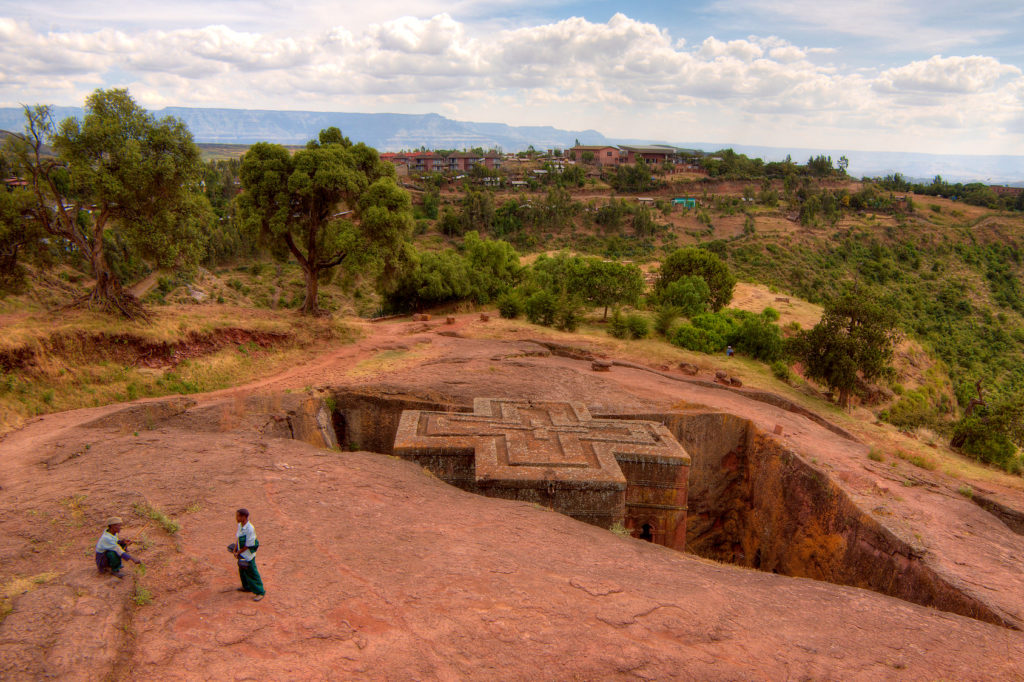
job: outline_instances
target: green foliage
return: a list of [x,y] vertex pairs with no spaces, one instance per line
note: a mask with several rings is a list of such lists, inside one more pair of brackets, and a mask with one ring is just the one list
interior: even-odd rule
[[514,291],[510,291],[500,295],[497,300],[497,304],[500,316],[506,319],[515,319],[524,312],[525,308],[524,302],[520,294]]
[[703,313],[692,318],[690,324],[683,324],[676,327],[670,341],[676,345],[694,351],[706,353],[718,353],[730,345],[738,352],[766,362],[771,362],[780,358],[783,353],[783,343],[780,329],[769,316],[731,309],[727,309],[716,313]]
[[999,466],[1013,473],[1021,473],[1022,461],[1017,451],[1018,446],[1024,442],[1024,397],[1014,396],[991,405],[982,405],[979,411],[964,417],[955,425],[951,444],[967,454],[981,461]]
[[625,317],[618,308],[615,308],[609,323],[608,330],[609,334],[615,338],[621,339],[625,339],[629,338],[629,329],[626,323]]
[[0,190],[0,295],[6,292],[18,293],[23,290],[25,283],[25,270],[22,264],[26,258],[39,263],[47,263],[49,259],[40,223],[30,217],[29,213],[34,205],[34,197],[28,189],[14,188],[6,191]]
[[736,279],[718,256],[707,250],[693,247],[678,249],[669,255],[662,263],[655,291],[660,294],[673,282],[687,276],[698,276],[704,280],[710,291],[710,306],[712,310],[718,311],[731,301]]
[[454,237],[462,235],[464,231],[464,224],[455,210],[445,207],[441,212],[440,218],[438,222],[438,228],[442,234]]
[[619,192],[644,192],[655,188],[659,183],[653,177],[650,169],[645,162],[639,160],[633,165],[619,165],[608,179],[609,184]]
[[525,302],[525,313],[529,322],[546,326],[552,326],[555,322],[556,315],[558,310],[558,301],[555,295],[551,292],[545,289],[541,289],[527,298]]
[[495,300],[518,282],[522,271],[517,253],[506,241],[481,239],[474,230],[466,234],[461,253],[452,250],[420,253],[414,256],[414,264],[401,275],[387,298],[391,309],[401,311],[416,310],[435,305],[465,300],[485,304]]
[[706,281],[700,275],[686,275],[668,283],[661,292],[660,299],[664,304],[672,306],[678,309],[680,315],[690,318],[706,311],[710,303],[711,297],[711,291]]
[[485,232],[491,232],[495,218],[495,209],[491,192],[476,190],[469,188],[464,194],[461,204],[461,211],[459,215],[461,226],[460,234],[470,231]]
[[639,339],[646,338],[650,332],[650,326],[646,317],[637,313],[627,315],[623,315],[620,310],[616,307],[609,322],[608,332],[611,336],[621,339]]
[[793,340],[792,352],[803,362],[808,376],[825,382],[831,389],[839,391],[841,406],[847,406],[849,396],[856,387],[859,375],[868,381],[890,372],[890,362],[896,337],[894,312],[861,290],[852,289],[827,304],[821,320],[813,329],[799,333]]
[[571,297],[564,297],[558,300],[558,305],[556,310],[554,323],[557,329],[569,332],[575,332],[578,328],[583,318],[583,312],[580,305],[577,300]]
[[726,344],[721,336],[710,330],[694,326],[693,324],[683,324],[676,327],[671,342],[676,345],[685,349],[708,354],[719,352],[724,349]]
[[[162,268],[193,269],[205,253],[203,228],[211,219],[210,203],[200,189],[204,171],[199,152],[185,124],[169,116],[158,121],[136,103],[125,89],[96,90],[86,99],[83,119],[67,118],[55,127],[48,106],[26,107],[26,134],[8,138],[8,151],[17,172],[24,174],[36,192],[30,220],[52,237],[72,243],[80,254],[87,255],[96,280],[91,299],[104,307],[132,317],[140,313],[137,302],[124,294],[113,263],[112,244],[123,251],[123,260],[144,259]],[[55,158],[43,154],[44,141],[52,146]]]
[[939,420],[938,413],[925,390],[919,389],[910,391],[905,391],[897,401],[887,409],[879,413],[879,418],[901,428],[910,429],[925,426],[935,425]]
[[646,206],[639,206],[636,211],[633,218],[633,228],[635,233],[639,236],[648,236],[653,234],[657,227],[652,215],[650,208]]
[[408,194],[396,184],[393,164],[381,162],[375,150],[361,143],[353,144],[336,128],[322,129],[318,140],[312,140],[294,155],[281,145],[262,143],[254,144],[243,158],[240,171],[244,192],[239,198],[239,208],[246,222],[255,226],[274,255],[280,258],[293,256],[303,269],[308,291],[301,310],[310,315],[319,313],[317,292],[320,279],[339,265],[351,272],[358,270],[373,271],[382,284],[392,279],[408,261],[413,224],[411,204]]
[[608,307],[620,304],[634,304],[641,294],[644,286],[643,274],[636,265],[627,265],[590,257],[569,256],[561,252],[553,257],[542,254],[534,263],[530,272],[530,279],[533,286],[547,289],[561,296],[576,299],[591,305],[603,307],[606,315]]
[[617,231],[621,229],[625,219],[630,213],[629,205],[623,200],[609,199],[607,203],[597,208],[594,217],[595,223],[604,227],[610,231]]
[[670,330],[677,319],[683,313],[680,307],[669,304],[664,304],[659,307],[655,317],[654,328],[657,333],[663,336],[668,336]]
[[784,362],[780,360],[776,360],[769,365],[773,375],[778,379],[788,384],[793,380],[793,375],[788,365]]
[[640,339],[645,338],[649,335],[650,327],[647,318],[637,313],[633,313],[625,317],[625,326],[628,331],[629,337],[633,339]]

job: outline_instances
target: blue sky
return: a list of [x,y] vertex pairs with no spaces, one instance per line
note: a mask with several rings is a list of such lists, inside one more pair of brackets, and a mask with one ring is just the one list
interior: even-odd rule
[[378,0],[374,2],[184,1],[175,3],[138,0],[127,7],[94,0],[52,0],[42,5],[0,1],[0,105],[42,102],[77,105],[96,87],[123,86],[147,107],[201,106],[379,112],[438,113],[458,119],[598,130],[610,136],[681,142],[707,141],[820,148],[1024,155],[1024,2],[1005,0],[950,1],[894,0],[707,0],[683,2],[560,2],[556,0]]

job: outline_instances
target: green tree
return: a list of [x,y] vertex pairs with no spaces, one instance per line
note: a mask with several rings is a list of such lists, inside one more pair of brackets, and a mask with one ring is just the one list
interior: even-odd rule
[[283,258],[290,254],[302,268],[306,283],[306,295],[301,310],[304,314],[319,315],[318,292],[320,280],[338,266],[354,269],[373,266],[381,279],[395,273],[400,265],[408,260],[413,223],[410,198],[396,183],[394,166],[380,160],[376,151],[362,143],[353,144],[335,127],[321,130],[318,140],[313,140],[293,155],[281,145],[266,143],[254,144],[243,158],[240,172],[244,192],[239,198],[239,207],[246,219],[256,226],[276,256]]
[[[210,219],[210,207],[200,188],[203,170],[199,152],[185,124],[169,116],[158,121],[136,103],[125,89],[97,90],[86,99],[83,119],[66,118],[56,129],[48,106],[25,107],[27,123],[24,136],[11,136],[9,148],[19,171],[29,179],[35,198],[30,217],[48,234],[71,243],[89,262],[96,281],[84,303],[130,317],[146,316],[143,307],[131,294],[125,291],[112,261],[111,246],[117,245],[132,257],[143,258],[159,266],[190,270],[204,254],[202,228]],[[55,156],[44,153],[44,142],[50,142]]]
[[25,282],[25,270],[21,263],[27,256],[41,256],[45,254],[43,238],[44,234],[39,228],[39,224],[30,217],[35,196],[27,189],[17,188],[10,191],[0,190],[0,293],[8,291],[16,292],[22,289]]
[[479,232],[491,232],[495,218],[495,210],[492,195],[489,191],[481,191],[470,188],[466,192],[462,201],[460,220],[463,233],[472,230]]
[[704,249],[690,247],[678,249],[668,256],[662,264],[656,286],[656,293],[661,294],[669,284],[686,276],[698,276],[704,280],[710,291],[710,308],[715,311],[719,310],[731,301],[736,279],[717,255]]
[[677,309],[682,316],[691,318],[706,311],[711,298],[711,291],[705,280],[700,275],[687,275],[671,282],[663,288],[660,299],[663,303]]
[[623,264],[612,261],[605,261],[595,258],[587,258],[583,269],[576,293],[589,303],[604,308],[603,319],[607,319],[609,305],[634,304],[643,292],[644,288],[643,275],[638,266],[631,264]]
[[831,389],[839,392],[839,403],[844,408],[848,406],[850,395],[857,385],[859,375],[867,382],[891,372],[890,364],[897,335],[895,327],[895,315],[891,307],[887,307],[858,288],[852,288],[827,304],[822,319],[812,329],[804,331],[794,338],[791,348],[794,355],[802,361],[808,376],[825,382]]

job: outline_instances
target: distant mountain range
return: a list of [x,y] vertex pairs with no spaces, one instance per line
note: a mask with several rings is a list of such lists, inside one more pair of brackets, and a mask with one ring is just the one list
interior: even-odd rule
[[[844,154],[850,160],[849,171],[854,176],[881,176],[896,172],[913,179],[929,179],[939,174],[949,181],[978,181],[993,184],[1024,184],[1024,156],[941,155],[882,151],[859,151],[832,149],[785,148],[718,143],[610,138],[595,130],[564,130],[548,126],[512,126],[505,124],[458,121],[435,114],[380,114],[169,107],[151,112],[160,117],[169,115],[184,120],[199,143],[250,144],[261,140],[286,144],[303,144],[325,127],[336,126],[354,141],[362,141],[382,151],[425,148],[463,149],[473,147],[498,148],[508,152],[522,151],[531,145],[538,150],[571,147],[577,139],[581,144],[640,144],[660,142],[687,148],[713,151],[729,147],[740,153],[772,160],[783,160],[788,153],[800,163],[817,154],[829,155],[835,160]],[[24,120],[21,108],[0,108],[0,129],[15,131],[23,129]],[[80,107],[53,107],[56,119],[83,115]]]

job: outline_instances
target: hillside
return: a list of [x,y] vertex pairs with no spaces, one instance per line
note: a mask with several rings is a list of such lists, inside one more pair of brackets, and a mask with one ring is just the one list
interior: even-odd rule
[[[173,116],[185,122],[198,143],[249,144],[261,141],[300,145],[312,138],[322,129],[331,126],[338,127],[353,140],[361,141],[380,150],[417,149],[421,147],[457,149],[480,146],[515,151],[524,150],[531,145],[539,149],[569,147],[576,138],[592,144],[604,144],[608,140],[595,130],[572,131],[546,126],[511,126],[506,124],[459,121],[435,114],[371,114],[336,112],[282,111],[169,107],[151,112],[157,117]],[[0,129],[21,130],[25,124],[21,108],[0,108]],[[82,117],[81,107],[54,107],[54,115],[57,120],[70,116]]]
[[[229,676],[244,665],[246,676],[492,679],[500,674],[532,679],[819,678],[1014,678],[1024,647],[1020,632],[1022,538],[981,506],[982,494],[1020,506],[1020,491],[979,480],[974,500],[956,492],[961,482],[890,455],[877,462],[870,447],[832,429],[856,425],[851,417],[830,413],[835,425],[757,391],[722,389],[704,378],[621,366],[599,376],[585,362],[549,352],[535,327],[463,315],[454,324],[382,322],[360,341],[230,392],[43,416],[0,442],[0,530],[11,545],[0,559],[0,674],[6,679],[155,679]],[[663,414],[695,458],[691,476],[692,550],[683,554],[552,513],[543,504],[485,498],[457,490],[412,464],[382,454],[396,410],[415,401],[461,408],[478,395],[582,401],[604,414]],[[257,605],[235,591],[236,570],[224,547],[234,528],[233,509],[249,506],[261,541],[259,560],[269,596]],[[121,581],[96,576],[89,552],[104,518],[118,512],[145,566]],[[332,410],[334,426],[309,426],[310,404]],[[323,438],[329,429],[351,451],[327,450]],[[381,438],[353,439],[365,423]]]

